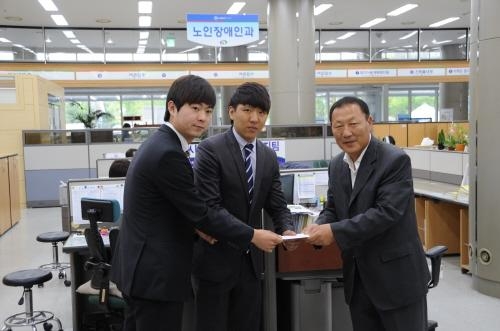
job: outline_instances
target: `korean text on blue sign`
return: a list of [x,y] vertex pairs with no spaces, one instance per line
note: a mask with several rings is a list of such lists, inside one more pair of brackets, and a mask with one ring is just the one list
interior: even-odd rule
[[229,47],[243,45],[257,41],[259,38],[259,28],[258,15],[232,15],[224,14],[220,15],[206,14],[187,14],[187,40],[203,45],[221,47]]

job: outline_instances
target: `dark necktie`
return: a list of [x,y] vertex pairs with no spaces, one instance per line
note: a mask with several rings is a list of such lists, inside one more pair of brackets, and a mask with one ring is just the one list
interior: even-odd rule
[[253,172],[251,160],[251,155],[253,148],[253,144],[248,144],[244,146],[245,164],[245,169],[248,187],[249,199],[249,203],[252,204],[254,184],[253,173]]

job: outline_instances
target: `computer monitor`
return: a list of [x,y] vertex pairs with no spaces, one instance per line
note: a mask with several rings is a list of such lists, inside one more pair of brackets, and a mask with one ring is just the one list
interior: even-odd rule
[[282,174],[280,177],[282,191],[283,191],[285,199],[288,205],[289,204],[294,204],[294,174]]
[[[80,232],[89,227],[89,222],[87,218],[82,217],[82,213],[81,202],[82,198],[99,199],[113,199],[118,201],[120,205],[120,213],[123,213],[123,195],[125,183],[125,178],[102,178],[98,179],[94,178],[92,179],[72,179],[68,180],[68,201],[70,216],[70,230]],[[102,224],[102,226],[109,227],[116,226],[117,223],[107,222]]]

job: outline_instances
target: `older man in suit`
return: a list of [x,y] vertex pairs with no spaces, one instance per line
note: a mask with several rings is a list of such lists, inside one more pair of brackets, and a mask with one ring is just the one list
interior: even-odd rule
[[[279,168],[275,152],[256,139],[264,126],[270,109],[270,97],[265,87],[257,83],[244,83],[237,88],[230,101],[228,109],[233,125],[227,132],[203,140],[198,146],[195,161],[195,182],[203,199],[207,201],[208,205],[215,209],[220,220],[236,217],[254,228],[262,228],[262,208],[272,217],[276,233],[282,234],[294,234],[289,211],[281,188]],[[196,322],[198,331],[256,331],[260,330],[262,303],[263,254],[252,248],[248,250],[241,250],[232,243],[217,242],[213,245],[199,239],[195,247],[193,275],[196,303]]]
[[359,98],[345,97],[333,104],[330,111],[332,130],[337,143],[344,152],[334,157],[329,164],[329,187],[326,207],[315,224],[303,230],[310,235],[309,242],[316,245],[337,244],[342,251],[345,288],[345,298],[350,308],[354,331],[427,331],[427,310],[426,299],[427,287],[430,277],[422,245],[419,239],[416,224],[413,184],[410,159],[403,151],[389,144],[383,143],[371,136],[372,121],[367,104]]
[[281,241],[281,237],[270,231],[255,229],[234,217],[220,218],[214,216],[216,211],[208,208],[196,190],[191,165],[185,154],[189,143],[196,137],[200,136],[209,125],[216,98],[213,89],[205,79],[190,74],[176,79],[168,91],[165,118],[166,124],[161,126],[137,151],[128,170],[125,185],[123,218],[112,267],[112,277],[123,294],[127,304],[124,331],[182,330],[183,303],[192,296],[190,277],[195,229],[202,231],[223,242],[229,241],[243,251],[252,247],[251,243],[264,250],[270,251]]

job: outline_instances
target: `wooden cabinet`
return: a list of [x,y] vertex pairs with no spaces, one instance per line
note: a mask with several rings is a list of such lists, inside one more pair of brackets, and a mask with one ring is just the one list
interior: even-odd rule
[[315,248],[311,245],[302,240],[296,250],[292,251],[284,250],[280,244],[277,248],[277,271],[281,273],[324,270],[338,270],[342,268],[342,260],[340,250],[336,243],[319,248]]
[[20,220],[20,202],[19,181],[18,159],[17,155],[8,155],[10,156],[0,157],[0,235],[1,235],[11,228],[15,224]]

